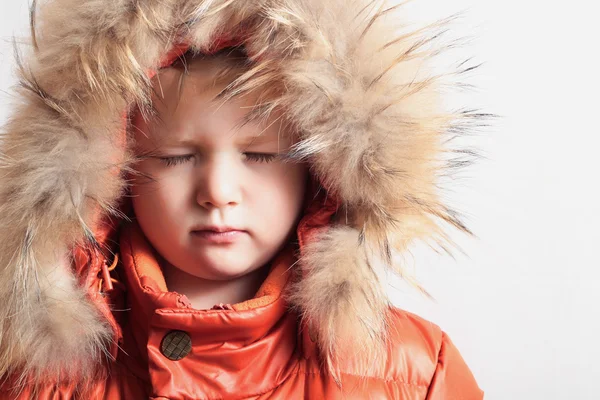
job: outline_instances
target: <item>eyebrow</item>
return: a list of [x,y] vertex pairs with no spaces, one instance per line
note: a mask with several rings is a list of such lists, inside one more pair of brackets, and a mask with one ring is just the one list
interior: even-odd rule
[[254,144],[259,144],[272,142],[279,139],[277,138],[279,137],[274,137],[271,135],[260,135],[256,136],[246,137],[244,139],[239,142],[243,145],[247,145],[248,146]]
[[[260,144],[273,142],[278,140],[279,138],[275,136],[269,135],[259,135],[257,136],[246,136],[239,140],[238,143],[243,146],[249,146],[255,144]],[[194,147],[198,145],[198,142],[193,140],[187,139],[180,139],[182,140],[175,139],[171,139],[164,144],[172,146]]]

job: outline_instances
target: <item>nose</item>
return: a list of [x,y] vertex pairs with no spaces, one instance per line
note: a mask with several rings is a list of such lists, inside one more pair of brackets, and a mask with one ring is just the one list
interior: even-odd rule
[[240,171],[237,170],[236,164],[228,154],[221,154],[213,157],[205,163],[199,172],[198,185],[196,193],[196,200],[199,205],[209,210],[213,208],[223,208],[227,206],[240,204],[241,198],[241,180]]

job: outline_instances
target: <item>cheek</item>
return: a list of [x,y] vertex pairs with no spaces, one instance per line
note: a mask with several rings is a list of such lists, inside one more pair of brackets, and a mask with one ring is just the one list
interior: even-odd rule
[[289,223],[293,222],[298,214],[302,206],[308,173],[307,168],[302,164],[294,164],[290,165],[283,165],[272,174],[263,177],[254,190],[261,197],[260,203],[263,207],[263,212],[278,221],[285,221]]
[[288,175],[290,187],[290,193],[292,193],[292,199],[296,213],[299,212],[304,202],[305,192],[307,188],[308,169],[305,164],[294,164],[291,173]]
[[153,174],[153,180],[143,177],[135,179],[131,192],[133,197],[132,202],[135,213],[140,222],[150,220],[154,224],[163,228],[171,221],[178,217],[180,213],[184,211],[184,205],[188,203],[189,194],[185,192],[188,185],[184,183],[185,178],[180,174],[172,174],[164,176]]

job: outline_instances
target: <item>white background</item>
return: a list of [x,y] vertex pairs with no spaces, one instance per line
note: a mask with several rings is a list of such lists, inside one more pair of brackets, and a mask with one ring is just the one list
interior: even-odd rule
[[[392,291],[396,305],[417,313],[435,322],[448,332],[474,373],[488,400],[538,399],[543,400],[568,400],[599,399],[600,365],[600,327],[600,277],[598,255],[598,175],[600,171],[598,110],[599,72],[597,40],[600,36],[594,2],[572,1],[568,3],[533,0],[528,1],[422,0],[414,9],[415,16],[428,20],[466,10],[467,14],[457,27],[459,33],[475,37],[468,51],[486,64],[474,75],[480,90],[471,96],[472,104],[502,116],[494,130],[473,139],[485,157],[453,186],[452,202],[466,215],[465,221],[479,238],[474,240],[457,234],[454,238],[467,255],[455,251],[456,259],[436,254],[424,247],[414,249],[413,260],[420,280],[437,301],[431,303],[395,281]],[[27,2],[23,0],[0,0],[0,124],[7,118],[11,99],[7,92],[14,83],[11,36],[28,34]]]

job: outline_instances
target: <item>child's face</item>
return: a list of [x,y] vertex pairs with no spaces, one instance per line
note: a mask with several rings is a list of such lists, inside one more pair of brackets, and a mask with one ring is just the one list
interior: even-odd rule
[[[243,117],[257,101],[256,96],[249,95],[229,102],[211,101],[225,84],[212,85],[214,74],[219,67],[219,61],[201,61],[202,65],[194,66],[180,89],[180,72],[174,69],[165,69],[154,81],[155,92],[159,96],[153,100],[159,115],[146,123],[139,115],[134,118],[134,135],[137,151],[143,154],[153,152],[152,156],[138,163],[135,169],[142,173],[134,178],[132,189],[134,211],[141,228],[152,245],[169,264],[194,276],[214,280],[225,280],[241,276],[253,271],[267,263],[295,231],[298,218],[302,207],[308,171],[304,164],[275,160],[267,162],[264,156],[287,151],[293,143],[280,120],[275,116],[265,124],[253,123],[238,127]],[[195,230],[207,225],[234,227],[244,231],[233,238],[231,243],[215,243],[199,236]],[[250,145],[251,137],[262,135]],[[251,153],[268,155],[257,157]],[[151,176],[151,180],[142,176]]]

